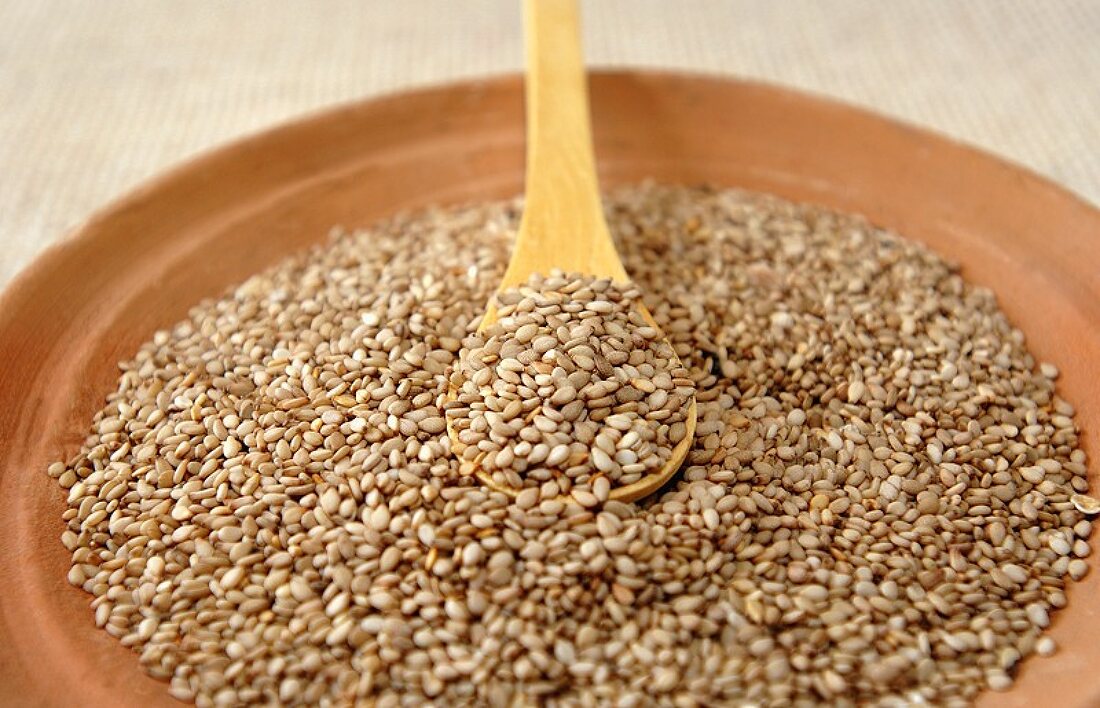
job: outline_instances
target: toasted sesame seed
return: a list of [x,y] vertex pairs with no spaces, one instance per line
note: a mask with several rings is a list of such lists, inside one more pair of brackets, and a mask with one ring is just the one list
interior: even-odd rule
[[[186,320],[156,335],[127,362],[78,455],[48,467],[65,500],[62,541],[72,557],[67,580],[89,593],[92,621],[132,649],[148,674],[168,681],[171,696],[200,704],[647,705],[965,704],[984,689],[1009,689],[1020,662],[1056,651],[1044,630],[1067,601],[1066,586],[1088,573],[1090,521],[1100,504],[1090,496],[1073,407],[1053,389],[1054,369],[1036,364],[992,297],[927,250],[855,217],[728,190],[647,186],[626,189],[609,200],[610,222],[636,287],[557,273],[502,297],[514,320],[497,340],[473,333],[505,266],[518,211],[514,202],[406,214],[300,255],[193,309]],[[698,432],[680,474],[650,500],[629,504],[609,500],[612,488],[646,472],[685,431],[676,414],[693,394],[698,406]],[[461,462],[494,461],[520,492],[515,500],[482,487]],[[660,330],[627,315],[621,298],[643,294]],[[661,332],[683,370],[665,371],[650,358]],[[445,427],[458,421],[466,450],[456,455]],[[470,384],[470,400],[448,405],[447,392]]]

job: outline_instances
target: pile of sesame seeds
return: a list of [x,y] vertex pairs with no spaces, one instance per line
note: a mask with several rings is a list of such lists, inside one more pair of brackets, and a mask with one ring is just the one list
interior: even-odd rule
[[506,289],[493,297],[497,320],[470,339],[449,382],[456,395],[445,407],[453,432],[453,451],[461,459],[488,472],[500,487],[531,490],[521,502],[526,506],[567,493],[584,506],[593,507],[608,500],[611,487],[627,486],[663,469],[686,434],[687,407],[694,392],[693,382],[660,331],[645,319],[640,293],[635,285],[620,286],[605,278],[556,272],[546,276],[534,274],[523,287]]
[[967,704],[980,690],[1009,688],[1021,660],[1057,650],[1043,631],[1066,600],[1067,585],[1088,571],[1091,500],[1071,405],[1054,393],[1055,368],[1036,364],[989,292],[967,285],[955,269],[921,247],[852,217],[733,191],[647,186],[620,191],[609,199],[609,218],[626,264],[693,385],[700,418],[682,474],[655,500],[587,506],[552,497],[526,506],[467,477],[451,453],[444,414],[449,375],[503,271],[519,208],[506,203],[410,213],[334,241],[251,279],[153,338],[128,362],[78,455],[48,470],[68,492],[62,540],[74,557],[68,580],[89,593],[96,624],[134,650],[147,673],[168,680],[171,695],[206,706],[246,703],[335,706],[360,701],[381,705],[655,705]]

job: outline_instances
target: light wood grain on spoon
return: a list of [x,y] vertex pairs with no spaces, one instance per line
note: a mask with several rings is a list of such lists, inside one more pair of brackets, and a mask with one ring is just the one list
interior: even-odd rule
[[[501,290],[519,286],[535,273],[547,274],[556,269],[611,279],[618,283],[630,282],[605,220],[600,197],[591,132],[585,70],[581,46],[577,0],[526,0],[524,7],[527,72],[526,77],[527,141],[525,208],[511,258],[500,285]],[[611,489],[610,499],[632,501],[657,491],[676,472],[691,447],[697,419],[696,402],[692,398],[685,421],[686,433],[663,468],[633,483]],[[485,471],[473,465],[472,471],[487,487],[515,496],[520,490],[499,484]],[[496,307],[490,302],[479,329],[484,330],[496,321]],[[641,313],[652,326],[659,327],[644,306]],[[460,453],[462,446],[451,428],[452,445]]]

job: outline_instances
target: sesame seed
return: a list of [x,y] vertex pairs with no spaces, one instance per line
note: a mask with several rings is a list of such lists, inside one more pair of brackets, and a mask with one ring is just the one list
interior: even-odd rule
[[[609,219],[634,285],[553,272],[499,297],[500,329],[476,334],[481,315],[504,270],[520,209],[512,202],[406,212],[298,255],[191,309],[187,319],[155,335],[127,361],[77,454],[47,468],[60,487],[69,582],[89,593],[89,620],[135,651],[135,660],[179,699],[204,705],[512,705],[667,705],[966,704],[984,690],[1008,690],[1021,662],[1057,651],[1045,630],[1068,600],[1066,588],[1088,574],[1090,520],[1100,506],[1090,495],[1073,407],[1058,395],[1053,367],[1038,366],[990,292],[964,282],[957,269],[919,245],[857,218],[735,190],[649,186],[625,188],[608,199]],[[630,504],[610,500],[611,489],[646,474],[684,433],[682,407],[694,395],[698,428],[681,471],[654,497]],[[520,490],[515,500],[482,486],[466,469],[480,457]],[[642,292],[659,330],[635,316]],[[463,451],[453,448],[446,424],[458,424]],[[464,399],[447,402],[453,384]]]

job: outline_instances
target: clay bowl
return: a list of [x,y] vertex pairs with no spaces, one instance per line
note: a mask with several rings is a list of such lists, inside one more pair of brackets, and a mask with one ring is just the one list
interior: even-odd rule
[[[522,187],[523,99],[520,79],[509,77],[402,94],[332,110],[233,144],[181,167],[110,207],[21,275],[0,299],[0,500],[0,703],[30,705],[143,706],[176,705],[163,684],[144,676],[131,652],[93,625],[88,596],[67,584],[68,556],[59,541],[64,494],[43,470],[49,461],[73,454],[92,415],[115,384],[116,364],[156,330],[180,319],[192,304],[324,237],[332,224],[362,225],[397,210],[424,205],[515,195]],[[601,177],[608,186],[643,179],[736,186],[864,214],[961,262],[968,279],[995,289],[1010,318],[1027,333],[1033,352],[1061,368],[1060,390],[1077,406],[1092,456],[1100,454],[1100,301],[1100,213],[1057,186],[991,156],[862,111],[782,89],[716,78],[647,73],[598,73],[591,84]],[[1099,571],[1071,589],[1069,610],[1057,613],[1052,632],[1061,648],[1056,659],[1029,660],[1011,693],[983,696],[988,706],[1083,706],[1099,702],[1100,632]]]

